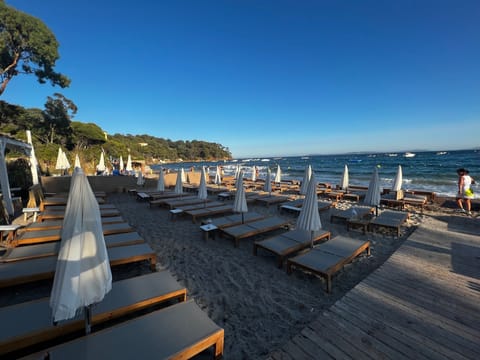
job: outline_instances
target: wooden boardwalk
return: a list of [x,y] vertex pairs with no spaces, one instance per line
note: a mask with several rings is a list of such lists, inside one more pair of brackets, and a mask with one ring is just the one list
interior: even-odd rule
[[[418,228],[393,255],[390,259],[326,311],[280,349],[271,353],[268,359],[472,359],[480,359],[480,235],[480,219],[463,219],[471,223],[460,226],[429,218],[431,226]],[[459,233],[458,229],[476,229],[477,235]]]

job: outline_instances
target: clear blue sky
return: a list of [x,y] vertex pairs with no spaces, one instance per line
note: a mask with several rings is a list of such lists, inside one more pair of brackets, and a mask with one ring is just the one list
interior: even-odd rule
[[47,96],[59,91],[74,102],[80,109],[73,120],[96,123],[109,133],[146,134],[173,140],[201,140],[220,143],[230,149],[234,157],[255,157],[339,153],[354,151],[402,151],[423,149],[446,150],[477,147],[480,143],[480,1],[476,0],[376,0],[218,0],[122,1],[6,0],[7,4],[42,19],[55,34],[60,44],[60,58],[55,69],[72,78],[71,86],[67,89],[38,84],[34,77],[16,77],[0,99],[27,107],[43,108]]

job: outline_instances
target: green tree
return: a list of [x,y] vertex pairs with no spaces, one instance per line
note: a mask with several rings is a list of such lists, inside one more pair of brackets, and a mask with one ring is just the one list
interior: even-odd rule
[[102,129],[97,125],[93,123],[72,122],[71,125],[73,132],[73,138],[77,151],[83,150],[90,146],[95,145],[102,144],[106,142],[104,133]]
[[59,59],[58,47],[59,45],[54,35],[46,25],[38,19],[6,5],[4,1],[0,0],[0,96],[2,95],[11,79],[20,74],[34,74],[41,84],[50,81],[52,85],[57,85],[63,88],[69,86],[70,80],[65,76],[54,71],[55,62]]
[[46,142],[53,143],[57,141],[68,146],[71,145],[71,136],[72,132],[71,125],[71,120],[77,111],[76,105],[70,100],[65,97],[62,94],[54,93],[55,98],[47,97],[47,101],[45,104],[44,117],[45,125],[44,130],[46,130]]

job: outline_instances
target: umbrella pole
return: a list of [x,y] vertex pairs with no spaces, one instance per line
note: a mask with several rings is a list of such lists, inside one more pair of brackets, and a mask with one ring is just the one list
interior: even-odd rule
[[313,242],[314,236],[314,231],[311,231],[311,246],[312,250],[314,246],[314,240]]
[[242,224],[244,224],[244,214],[242,211]]
[[91,332],[91,305],[87,305],[89,306],[85,306],[84,310],[85,312],[85,332],[86,334],[90,334]]

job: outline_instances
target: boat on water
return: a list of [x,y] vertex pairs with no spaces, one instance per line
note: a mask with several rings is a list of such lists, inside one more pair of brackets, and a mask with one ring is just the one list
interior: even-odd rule
[[444,155],[448,153],[445,151],[439,151],[441,152],[437,152],[436,155]]
[[416,155],[415,153],[407,152],[403,155],[403,156],[407,158],[415,157]]
[[395,157],[399,155],[396,153],[390,153],[386,155],[390,157]]

